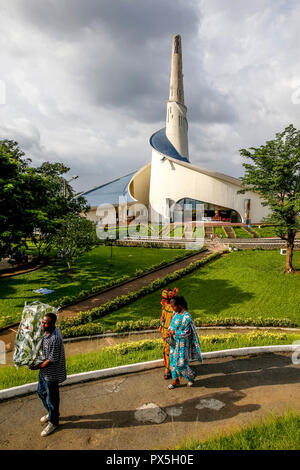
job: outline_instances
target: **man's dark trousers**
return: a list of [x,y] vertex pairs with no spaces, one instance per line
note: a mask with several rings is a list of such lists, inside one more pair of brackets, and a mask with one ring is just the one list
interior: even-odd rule
[[59,422],[59,384],[56,380],[55,382],[45,380],[41,373],[39,373],[39,377],[38,388],[37,392],[42,401],[44,406],[48,412],[48,421],[52,423],[53,425],[57,426]]

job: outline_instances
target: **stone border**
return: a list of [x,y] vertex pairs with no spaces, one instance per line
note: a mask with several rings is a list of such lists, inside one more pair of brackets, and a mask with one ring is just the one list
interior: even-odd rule
[[[153,369],[163,367],[164,364],[162,359],[157,360],[120,366],[111,368],[68,375],[67,380],[61,385],[63,386],[85,382],[109,377],[113,377],[125,374],[139,372]],[[207,352],[202,354],[203,359],[210,359],[221,358],[230,356],[234,357],[251,355],[252,354],[258,354],[280,352],[293,352],[299,349],[299,345],[295,344],[293,345],[278,345],[253,347],[230,349],[218,351]],[[0,403],[1,401],[36,392],[38,382],[36,382],[14,387],[8,389],[0,390]]]

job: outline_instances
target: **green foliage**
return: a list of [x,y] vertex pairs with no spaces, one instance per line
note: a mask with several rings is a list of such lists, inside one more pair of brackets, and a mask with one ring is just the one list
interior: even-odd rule
[[37,232],[32,232],[32,240],[36,246],[38,251],[38,256],[42,256],[47,253],[54,244],[54,236],[62,226],[65,217],[73,215],[78,215],[82,213],[86,213],[89,207],[83,197],[74,198],[74,193],[72,188],[65,179],[63,175],[67,173],[70,169],[61,163],[56,163],[44,162],[41,166],[36,169],[36,173],[41,177],[44,183],[44,190],[38,202],[40,211],[43,215],[36,223]]
[[[298,323],[286,318],[281,319],[269,317],[264,318],[264,317],[253,318],[249,317],[244,318],[234,317],[219,318],[212,315],[210,319],[195,318],[194,320],[196,327],[215,327],[222,326],[226,327],[235,326],[271,327],[293,328],[299,326]],[[81,321],[86,319],[86,317],[76,317],[73,322],[72,318],[60,321],[60,328],[62,328],[63,334],[64,337],[89,336],[102,333],[105,331],[104,327],[102,323],[89,323],[81,324]],[[117,322],[111,330],[116,333],[157,329],[160,327],[160,319],[151,319],[143,318],[136,321],[130,320]]]
[[261,316],[255,317],[226,317],[222,318],[212,315],[208,318],[204,319],[199,317],[195,318],[195,322],[196,326],[202,327],[211,326],[246,326],[269,327],[295,327],[299,326],[299,322],[295,322],[290,319],[286,318],[262,317]]
[[70,272],[71,270],[73,261],[85,253],[91,250],[97,243],[96,228],[94,222],[91,221],[79,215],[69,215],[64,218],[61,226],[55,235],[53,244],[59,251],[59,256],[66,260]]
[[247,426],[243,429],[233,429],[229,434],[222,432],[217,433],[208,439],[204,441],[195,440],[191,441],[186,441],[176,447],[177,450],[181,449],[188,450],[299,450],[300,446],[300,435],[299,431],[300,423],[300,415],[295,411],[288,411],[282,416],[277,416],[272,413],[259,422]]
[[[247,326],[270,327],[296,327],[298,324],[289,319],[285,318],[280,319],[276,318],[262,317],[253,318],[249,317],[248,318],[230,317],[220,318],[212,314],[211,318],[203,319],[198,317],[194,319],[195,325],[198,327],[227,326]],[[159,328],[160,323],[159,319],[144,319],[135,321],[131,320],[117,322],[113,330],[115,332],[134,331]]]
[[[273,251],[265,250],[242,250],[231,253],[200,269],[197,269],[191,273],[169,284],[168,287],[178,287],[180,293],[186,298],[190,312],[194,318],[200,318],[205,322],[212,319],[220,318],[220,322],[225,318],[252,318],[254,322],[258,317],[280,319],[287,318],[295,324],[300,325],[298,306],[300,299],[299,281],[298,276],[286,276],[282,271],[286,258],[280,254],[278,249]],[[159,290],[137,300],[129,305],[107,314],[103,317],[103,325],[111,330],[118,321],[131,320],[135,321],[146,317],[150,319],[160,317],[160,308],[161,294]],[[300,268],[300,252],[296,251],[295,256],[295,266]]]
[[129,320],[130,321],[125,321],[117,322],[114,328],[113,329],[114,332],[126,332],[153,329],[158,329],[160,325],[160,319],[158,318],[156,319],[143,319],[135,321]]
[[52,301],[52,305],[61,307],[69,305],[75,303],[88,297],[98,293],[109,288],[125,282],[130,279],[130,275],[124,275],[119,278],[108,281],[103,285],[103,282],[96,285],[91,288],[79,291],[76,295],[63,296],[58,300]]
[[17,142],[3,139],[0,143],[0,204],[1,208],[0,221],[0,257],[7,255],[10,248],[13,243],[20,244],[24,238],[32,232],[32,218],[39,215],[33,206],[35,198],[36,192],[39,192],[39,182],[34,173],[29,167],[30,160],[23,158],[25,154],[19,148]]
[[[153,360],[162,359],[162,338],[152,340],[148,339],[140,341],[122,343],[114,346],[106,347],[94,352],[66,357],[67,375],[72,374],[120,366],[122,365],[143,362]],[[219,350],[255,346],[282,344],[291,344],[299,338],[299,334],[259,332],[251,332],[253,333],[239,334],[204,335],[199,337],[202,352],[214,351]],[[0,389],[7,388],[32,382],[37,380],[38,372],[23,367],[16,371],[15,366],[2,366],[0,369]]]
[[252,227],[252,230],[256,232],[259,236],[259,237],[266,238],[270,238],[279,236],[277,234],[274,226],[262,225],[261,225],[259,229],[259,226]]
[[[62,307],[77,302],[86,298],[94,294],[98,293],[111,287],[116,286],[125,282],[132,277],[128,275],[124,275],[119,278],[106,282],[104,287],[103,284],[96,285],[92,288],[88,290],[82,290],[77,294],[73,296],[65,296],[56,301],[52,302],[52,305],[58,306]],[[145,268],[141,269],[136,269],[133,276],[137,277],[150,272],[161,268],[177,261],[182,260],[189,256],[189,252],[185,252],[177,256],[172,260],[165,260]],[[201,252],[202,250],[198,251]]]
[[115,299],[100,306],[85,312],[81,312],[76,316],[65,320],[61,320],[60,324],[62,328],[69,326],[77,325],[92,322],[102,317],[108,313],[118,309],[140,298],[161,288],[174,281],[206,264],[208,262],[218,258],[222,255],[217,252],[201,260],[192,263],[185,268],[176,271],[168,275],[161,279],[157,279],[148,285],[138,290],[116,298]]
[[233,226],[232,228],[235,233],[237,239],[238,238],[253,238],[253,235],[252,235],[248,232],[242,227]]
[[213,226],[214,237],[217,234],[219,238],[222,234],[223,238],[227,238],[227,235],[225,231],[223,226],[215,226],[214,228]]
[[103,325],[99,323],[87,323],[87,324],[75,326],[67,326],[63,328],[61,327],[62,334],[64,338],[87,336],[99,334],[102,334],[104,331]]
[[292,255],[295,235],[299,228],[300,198],[300,131],[296,130],[291,123],[283,132],[276,134],[276,138],[257,148],[252,147],[251,150],[241,149],[240,154],[244,157],[252,161],[252,164],[244,163],[245,174],[242,180],[244,189],[239,192],[245,192],[249,188],[260,195],[264,201],[263,204],[269,207],[271,211],[270,216],[265,220],[276,225],[275,230],[279,237],[287,241],[287,261],[285,270],[288,272],[293,272],[292,259]]
[[14,323],[14,319],[12,315],[4,315],[0,317],[0,328],[4,328],[5,326],[10,325]]
[[[38,249],[38,257],[44,254],[50,249],[53,236],[61,225],[62,218],[69,214],[76,214],[87,211],[88,207],[84,198],[75,198],[71,187],[67,184],[62,175],[70,170],[61,163],[53,163],[45,162],[38,168],[30,168],[31,159],[25,159],[25,154],[20,149],[16,141],[2,140],[0,144],[0,203],[1,207],[0,222],[0,256],[6,256],[13,244],[18,245],[23,245],[27,248],[26,239],[30,237]],[[63,189],[66,184],[67,191],[65,196]]]
[[[30,302],[43,299],[46,303],[60,307],[83,299],[90,295],[97,293],[135,276],[136,268],[142,269],[144,273],[156,266],[156,261],[160,265],[163,260],[168,263],[173,262],[179,255],[182,259],[188,254],[187,250],[150,248],[114,247],[114,265],[109,264],[109,248],[101,245],[86,253],[75,261],[73,268],[73,272],[71,276],[67,272],[64,261],[58,258],[39,269],[21,275],[2,278],[0,284],[0,320],[4,316],[10,316],[11,320],[2,322],[2,326],[16,322],[20,319],[25,301]],[[43,296],[32,291],[46,286],[55,292]],[[36,250],[33,244],[27,240],[28,246],[32,254],[36,255]],[[56,251],[52,250],[51,254],[56,255]]]

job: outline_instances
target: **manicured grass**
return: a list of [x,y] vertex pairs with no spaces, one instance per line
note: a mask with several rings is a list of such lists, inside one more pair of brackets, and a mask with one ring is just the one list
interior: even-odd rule
[[178,226],[173,229],[172,229],[170,233],[170,237],[178,238],[182,238],[184,235],[184,226]]
[[220,237],[221,233],[224,238],[227,238],[227,235],[223,227],[221,227],[215,226],[217,227],[213,227],[214,234],[214,238],[217,233],[218,237]]
[[242,227],[233,226],[232,228],[236,235],[236,238],[253,238],[253,236]]
[[195,226],[193,230],[193,238],[197,238],[204,239],[205,237],[205,232],[204,225],[199,225],[201,226]]
[[204,226],[194,227],[193,226],[193,230],[190,231],[190,235],[186,233],[185,228],[184,226],[178,226],[171,230],[171,231],[169,235],[172,237],[177,238],[189,237],[194,238],[204,238]]
[[[67,374],[71,374],[119,366],[123,365],[153,360],[162,358],[162,339],[136,341],[135,342],[123,343],[114,346],[101,349],[92,353],[82,354],[71,356],[66,358]],[[240,334],[239,333],[199,336],[202,352],[212,351],[235,348],[279,344],[291,344],[295,341],[300,339],[300,334],[259,332]],[[38,380],[38,371],[32,371],[25,367],[16,370],[14,366],[0,366],[0,389],[9,388],[15,386],[33,382]]]
[[273,226],[260,226],[261,228],[257,227],[259,226],[255,226],[251,228],[260,236],[258,237],[267,238],[278,237]]
[[283,416],[270,415],[261,422],[256,424],[250,425],[242,429],[233,431],[229,434],[222,433],[204,441],[197,440],[184,442],[175,449],[178,450],[182,449],[187,450],[300,450],[300,415],[295,411],[289,411]]
[[[218,318],[235,317],[249,317],[254,318],[261,317],[288,318],[300,325],[299,305],[300,301],[300,274],[284,274],[285,257],[280,254],[279,250],[273,251],[257,251],[243,250],[229,254],[169,285],[168,287],[178,286],[179,294],[184,296],[188,303],[189,310],[194,318],[208,319],[213,316]],[[160,290],[141,298],[127,306],[104,316],[101,320],[105,328],[109,328],[119,321],[128,320],[136,321],[142,318],[160,318],[160,311],[161,291]],[[300,252],[294,252],[294,267],[300,270]]]
[[[187,250],[132,247],[113,247],[112,265],[110,265],[110,247],[101,245],[83,256],[74,263],[73,275],[68,275],[65,264],[60,260],[40,269],[29,273],[0,279],[0,324],[3,326],[19,320],[25,301],[30,302],[39,300],[45,303],[50,303],[65,296],[73,296],[84,290],[88,290],[96,285],[104,288],[110,281],[119,279],[123,275],[134,276],[136,270],[149,268],[154,265],[163,261],[172,261],[178,256],[187,254]],[[31,292],[42,287],[46,287],[55,291],[51,294],[43,295]]]

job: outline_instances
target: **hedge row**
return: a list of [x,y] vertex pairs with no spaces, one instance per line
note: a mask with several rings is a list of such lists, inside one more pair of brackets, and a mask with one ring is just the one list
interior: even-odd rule
[[[194,319],[195,325],[198,327],[225,326],[246,326],[269,327],[294,327],[299,326],[290,319],[284,318],[277,319],[279,318],[267,317],[269,318],[261,317],[254,318],[246,317],[248,318],[234,317],[220,318],[212,316],[210,319],[204,319],[198,317]],[[154,319],[150,320],[146,319],[142,319],[137,321],[127,321],[117,322],[114,330],[115,332],[132,331],[136,331],[146,329],[158,328],[160,323],[159,319]]]
[[[270,327],[289,327],[291,328],[299,326],[298,324],[289,319],[285,318],[280,319],[271,317],[266,318],[260,317],[254,318],[246,317],[248,318],[234,317],[204,319],[198,317],[194,319],[196,327],[227,326],[225,327],[236,326]],[[158,329],[160,323],[160,319],[142,319],[137,321],[125,321],[117,322],[112,331],[117,333],[124,332],[138,331],[152,329]],[[64,337],[89,336],[95,334],[99,334],[104,333],[104,326],[100,323],[88,323],[78,326],[62,327],[62,333]]]
[[[77,302],[83,300],[91,295],[100,293],[108,288],[113,287],[135,277],[145,274],[154,270],[159,269],[168,265],[174,262],[182,260],[186,258],[190,254],[185,254],[184,256],[180,255],[176,257],[171,261],[163,261],[143,269],[136,269],[134,276],[124,275],[119,278],[106,282],[105,285],[101,284],[93,286],[90,290],[83,290],[75,295],[71,296],[64,296],[59,299],[52,302],[52,305],[56,307],[60,307],[72,304]],[[199,253],[204,250],[203,249],[198,251]]]
[[85,312],[81,312],[76,316],[69,319],[61,320],[60,323],[60,328],[64,329],[70,326],[77,326],[95,321],[108,313],[116,310],[132,302],[165,286],[171,282],[175,281],[184,276],[213,260],[218,259],[221,255],[221,253],[217,252],[201,260],[196,261],[190,264],[185,268],[176,271],[160,279],[154,281],[148,285],[136,291],[131,292],[128,294],[118,297],[113,300],[93,309],[89,310]]
[[89,323],[81,325],[65,327],[61,328],[62,335],[64,338],[68,338],[93,335],[100,334],[104,333],[104,328],[102,327],[104,326],[99,323]]
[[61,307],[72,304],[85,299],[91,295],[99,293],[104,290],[126,281],[130,279],[129,275],[120,276],[122,277],[107,282],[103,285],[97,285],[88,290],[83,290],[72,296],[64,296],[58,299],[59,300],[55,300],[50,304],[56,307]]

